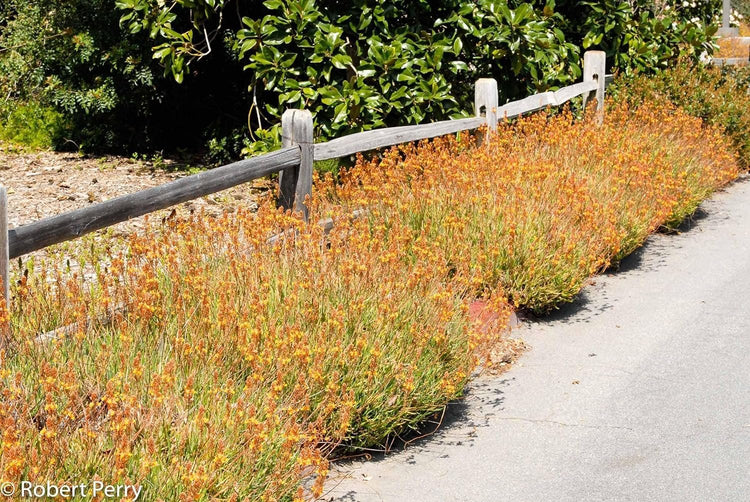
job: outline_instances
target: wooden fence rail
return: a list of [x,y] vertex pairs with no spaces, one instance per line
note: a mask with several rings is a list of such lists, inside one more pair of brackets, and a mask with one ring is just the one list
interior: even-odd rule
[[300,149],[295,147],[289,147],[263,155],[179,179],[162,185],[119,197],[97,204],[44,219],[12,229],[8,233],[9,258],[12,259],[47,246],[75,238],[102,228],[139,216],[229,188],[259,178],[286,168],[297,166],[300,162]]
[[313,143],[313,117],[307,110],[287,110],[282,117],[282,149],[273,152],[179,179],[175,181],[10,229],[7,224],[7,197],[5,188],[0,185],[0,278],[4,286],[0,293],[9,299],[9,260],[40,249],[149,213],[242,184],[279,171],[279,203],[282,207],[301,212],[307,220],[307,209],[303,202],[312,190],[313,161],[347,156],[361,152],[478,128],[486,124],[489,132],[497,129],[498,120],[515,117],[551,106],[559,106],[578,96],[584,96],[584,102],[596,97],[600,121],[603,110],[604,89],[612,77],[605,75],[605,54],[600,51],[587,51],[584,56],[584,81],[552,92],[545,92],[499,106],[497,84],[494,79],[479,79],[475,87],[475,117],[408,126],[385,128],[357,133],[322,143]]
[[485,124],[486,120],[483,116],[463,119],[442,121],[425,124],[386,128],[356,133],[322,143],[314,144],[314,160],[324,160],[342,157],[365,151],[441,136],[466,130],[475,129]]

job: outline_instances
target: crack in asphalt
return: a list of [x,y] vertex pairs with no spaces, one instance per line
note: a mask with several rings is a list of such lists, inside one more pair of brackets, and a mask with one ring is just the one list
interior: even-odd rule
[[569,423],[545,419],[534,419],[522,417],[496,416],[495,419],[508,420],[525,421],[525,422],[550,424],[568,427],[575,427],[595,429],[619,429],[623,430],[634,431],[634,429],[630,427],[614,425],[602,425],[580,424]]

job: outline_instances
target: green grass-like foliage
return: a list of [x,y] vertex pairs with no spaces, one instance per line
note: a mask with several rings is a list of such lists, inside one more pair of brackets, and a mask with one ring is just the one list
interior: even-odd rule
[[626,100],[637,104],[646,100],[668,100],[676,104],[691,115],[701,118],[707,123],[723,128],[733,143],[741,167],[747,169],[750,165],[750,79],[750,69],[741,67],[718,68],[694,63],[689,61],[682,62],[656,75],[637,75],[630,78],[620,78],[607,90],[618,100]]
[[[480,330],[469,316],[469,304],[478,296],[487,301],[502,328],[513,304],[542,312],[574,298],[588,277],[635,248],[659,226],[677,223],[711,193],[738,173],[721,131],[668,105],[645,104],[637,109],[612,108],[601,128],[592,121],[574,121],[569,113],[536,116],[503,127],[480,146],[463,134],[394,150],[378,159],[317,180],[310,205],[311,221],[331,216],[336,223],[330,233],[277,210],[270,195],[256,213],[242,207],[214,218],[197,213],[186,219],[173,218],[122,241],[88,239],[67,249],[73,264],[68,268],[53,254],[45,263],[26,261],[26,272],[14,278],[11,309],[0,308],[0,479],[83,482],[97,477],[111,483],[135,483],[143,486],[142,500],[301,500],[320,497],[328,467],[327,457],[335,445],[382,448],[394,435],[412,430],[451,400],[460,396],[471,372],[485,359],[499,336],[497,330]],[[53,340],[41,342],[38,333],[67,325]],[[351,218],[352,210],[367,209],[361,218]],[[269,245],[268,236],[282,235]]]

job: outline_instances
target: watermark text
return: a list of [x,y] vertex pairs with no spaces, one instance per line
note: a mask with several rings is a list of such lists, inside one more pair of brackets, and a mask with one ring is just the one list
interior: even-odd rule
[[82,499],[102,497],[106,499],[129,499],[134,502],[138,500],[142,491],[142,486],[126,485],[108,484],[101,481],[94,481],[90,483],[70,484],[60,484],[51,482],[41,483],[36,483],[29,481],[22,481],[18,483],[4,482],[0,483],[0,497],[20,499]]

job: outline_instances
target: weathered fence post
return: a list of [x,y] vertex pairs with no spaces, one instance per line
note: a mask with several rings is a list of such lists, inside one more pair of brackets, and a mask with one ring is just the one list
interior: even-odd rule
[[603,123],[606,71],[606,53],[602,51],[588,51],[584,52],[583,82],[593,81],[597,83],[598,87],[588,95],[584,95],[584,99],[583,103],[585,107],[589,99],[594,98],[597,100],[596,110],[597,116],[597,124]]
[[723,0],[722,5],[722,26],[718,30],[717,35],[720,37],[735,37],[739,36],[739,27],[732,28],[730,25],[731,17],[731,13],[732,9],[730,0]]
[[301,151],[301,158],[300,165],[284,169],[279,173],[279,205],[286,209],[301,212],[306,222],[308,217],[308,210],[304,203],[305,197],[312,194],[313,152],[314,154],[313,123],[312,114],[307,110],[294,109],[285,111],[282,117],[282,146],[287,147],[299,144]]
[[498,122],[498,118],[497,114],[498,106],[498,90],[497,81],[492,78],[481,78],[476,81],[475,86],[475,116],[480,117],[484,108],[484,110],[488,131],[497,132]]
[[9,307],[9,249],[8,228],[7,205],[7,192],[5,186],[0,186],[0,278],[2,281],[2,290],[3,296]]

